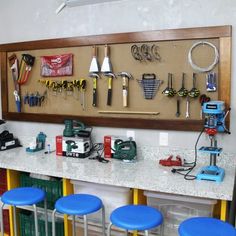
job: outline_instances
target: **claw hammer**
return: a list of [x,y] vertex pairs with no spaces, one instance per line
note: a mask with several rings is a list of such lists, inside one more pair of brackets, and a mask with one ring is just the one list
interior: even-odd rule
[[105,73],[104,76],[108,77],[108,92],[107,101],[107,105],[111,106],[109,105],[111,105],[112,95],[112,81],[115,77],[116,78],[115,74],[111,73]]
[[122,78],[122,86],[123,102],[123,107],[127,107],[128,105],[128,86],[129,88],[128,83],[129,83],[128,81],[129,79],[133,79],[132,75],[130,73],[124,72],[120,72],[116,75],[119,76],[123,77]]
[[89,73],[89,77],[92,78],[93,78],[93,100],[92,104],[95,108],[97,105],[97,79],[101,78],[100,77],[97,73]]

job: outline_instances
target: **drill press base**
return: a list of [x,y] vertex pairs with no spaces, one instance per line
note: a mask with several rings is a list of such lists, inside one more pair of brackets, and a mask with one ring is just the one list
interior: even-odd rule
[[205,166],[207,167],[203,167],[197,175],[197,180],[206,180],[218,182],[222,182],[224,177],[225,173],[224,169],[221,168],[217,166]]

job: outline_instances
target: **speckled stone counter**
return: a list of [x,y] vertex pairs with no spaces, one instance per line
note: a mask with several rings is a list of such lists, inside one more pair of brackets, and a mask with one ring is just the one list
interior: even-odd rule
[[[183,176],[172,173],[169,168],[158,165],[158,161],[152,158],[148,159],[138,158],[138,161],[134,163],[127,163],[117,160],[112,159],[108,164],[101,163],[95,160],[83,159],[76,159],[57,156],[53,153],[45,155],[43,151],[35,153],[29,153],[25,152],[25,148],[18,148],[1,152],[0,153],[0,168],[3,168],[40,174],[76,180],[86,181],[96,183],[127,187],[173,194],[176,194],[215,199],[224,200],[232,200],[233,188],[235,173],[235,165],[231,165],[235,161],[228,161],[226,156],[222,167],[226,170],[226,175],[223,182],[219,183],[204,181],[190,181],[184,180]],[[195,168],[195,171],[199,170],[201,164]]]

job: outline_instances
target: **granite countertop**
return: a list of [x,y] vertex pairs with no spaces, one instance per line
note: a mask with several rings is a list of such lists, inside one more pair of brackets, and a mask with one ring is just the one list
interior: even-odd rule
[[[3,168],[40,174],[70,179],[110,185],[127,187],[173,194],[177,194],[191,196],[214,199],[225,200],[232,200],[234,180],[235,176],[235,165],[224,165],[226,175],[223,182],[219,183],[204,181],[190,181],[184,180],[183,176],[177,174],[173,174],[170,169],[159,165],[157,160],[149,159],[141,159],[133,163],[128,163],[113,159],[107,164],[101,163],[95,160],[83,159],[78,159],[56,156],[55,152],[50,154],[44,154],[44,151],[33,153],[27,153],[23,147],[0,152],[0,168]],[[195,168],[195,172],[200,168],[201,164]]]

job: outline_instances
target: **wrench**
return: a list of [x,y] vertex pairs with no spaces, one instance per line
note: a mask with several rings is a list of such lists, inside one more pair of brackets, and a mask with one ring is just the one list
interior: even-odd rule
[[190,109],[190,99],[191,98],[187,97],[186,104],[186,118],[190,118],[190,111],[189,113]]
[[177,99],[177,111],[175,115],[177,117],[181,116],[180,115],[180,101],[181,100]]

